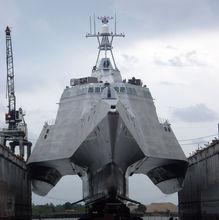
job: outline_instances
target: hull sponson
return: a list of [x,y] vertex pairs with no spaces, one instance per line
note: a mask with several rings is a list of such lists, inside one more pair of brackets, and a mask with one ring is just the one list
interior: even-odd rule
[[[187,167],[187,160],[174,134],[169,125],[159,123],[153,101],[147,88],[123,83],[113,83],[110,87],[106,87],[100,94],[86,92],[82,95],[78,95],[83,86],[76,86],[65,90],[62,96],[56,120],[54,125],[45,124],[31,156],[28,162],[31,173],[35,173],[32,177],[33,181],[38,181],[33,184],[35,192],[46,194],[58,181],[62,176],[70,174],[77,174],[82,178],[83,184],[83,193],[85,198],[93,197],[96,195],[114,193],[126,196],[128,192],[127,189],[127,177],[135,173],[142,173],[146,175],[165,193],[170,193],[178,191],[181,188]],[[49,180],[49,173],[47,179],[39,178],[40,173],[36,174],[36,169],[43,166],[52,173],[51,169],[55,169],[59,175],[54,176]],[[135,95],[126,93],[117,93],[115,87],[123,87],[127,90],[131,88],[136,90]],[[86,88],[93,86],[104,86],[98,82],[97,84],[88,84]],[[177,169],[172,169],[172,166],[177,167]],[[146,92],[147,96],[142,95]],[[43,182],[49,185],[43,185]]]

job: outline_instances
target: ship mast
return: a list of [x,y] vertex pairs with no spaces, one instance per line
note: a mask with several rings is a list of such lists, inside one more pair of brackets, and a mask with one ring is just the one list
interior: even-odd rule
[[113,49],[113,45],[112,47],[114,37],[123,37],[125,36],[124,33],[117,34],[116,31],[116,25],[117,27],[116,20],[116,16],[115,14],[114,32],[109,32],[109,28],[108,24],[109,20],[111,20],[114,18],[111,16],[99,16],[98,19],[101,20],[102,24],[102,27],[101,32],[96,32],[96,28],[95,15],[93,17],[94,25],[93,23],[93,28],[94,32],[92,34],[91,16],[90,19],[90,33],[88,33],[87,32],[86,37],[96,37],[98,41],[98,53],[95,66],[96,67],[98,63],[101,52],[104,52],[104,57],[107,58],[107,56],[108,52],[109,52],[112,58],[115,70],[119,70],[118,69],[116,65],[112,50]]

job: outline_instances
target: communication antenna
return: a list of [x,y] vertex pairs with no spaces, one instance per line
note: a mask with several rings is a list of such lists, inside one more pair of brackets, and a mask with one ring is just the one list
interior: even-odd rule
[[92,27],[91,20],[91,16],[89,17],[90,27],[90,34],[92,34]]
[[94,34],[96,34],[96,21],[95,12],[93,15],[94,28]]
[[117,26],[116,28],[117,24],[117,21],[116,14],[115,12],[115,17],[114,22],[115,20],[114,28],[115,26],[115,31],[114,31],[116,35],[116,30]]

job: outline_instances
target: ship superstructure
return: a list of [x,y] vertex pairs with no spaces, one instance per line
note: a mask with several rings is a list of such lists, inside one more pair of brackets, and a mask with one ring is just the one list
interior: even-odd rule
[[[41,195],[46,195],[64,175],[77,175],[81,177],[83,184],[83,196],[86,204],[91,203],[103,198],[110,198],[127,199],[128,195],[128,176],[139,173],[147,175],[152,181],[163,192],[168,194],[173,193],[181,189],[183,181],[187,168],[187,160],[168,122],[160,123],[157,116],[152,96],[147,86],[143,85],[142,80],[133,78],[127,81],[123,80],[115,62],[112,50],[112,45],[114,37],[124,37],[124,34],[117,34],[109,31],[108,23],[111,17],[99,17],[102,23],[102,27],[101,31],[87,34],[86,37],[97,37],[99,46],[97,60],[90,77],[75,79],[71,80],[70,87],[66,87],[61,97],[57,116],[54,124],[45,123],[28,163],[32,178],[33,191]],[[101,59],[101,53],[105,54]],[[112,59],[107,56],[110,55]]]

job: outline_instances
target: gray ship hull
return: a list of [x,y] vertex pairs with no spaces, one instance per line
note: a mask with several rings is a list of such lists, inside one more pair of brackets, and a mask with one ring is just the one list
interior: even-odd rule
[[[65,95],[65,91],[60,103],[60,108],[54,125],[45,125],[29,161],[29,166],[32,171],[33,187],[34,191],[44,196],[57,182],[63,175],[76,174],[82,178],[83,184],[83,195],[89,202],[89,198],[112,194],[124,196],[128,196],[128,176],[138,172],[146,175],[165,193],[173,193],[181,188],[183,180],[187,167],[187,161],[169,125],[159,123],[151,97],[133,97],[127,94],[117,94],[113,87],[108,87],[103,90],[102,95],[97,96],[87,93],[79,106],[76,102],[72,103]],[[73,117],[74,111],[70,113],[66,114],[66,109],[73,107],[81,110],[81,117],[77,118]],[[108,99],[106,90],[111,89],[111,98]],[[143,88],[136,88],[139,94],[146,89]],[[125,84],[117,83],[117,86],[125,86]],[[71,89],[80,90],[80,87]],[[104,84],[99,84],[100,88]],[[77,96],[72,98],[77,100]],[[146,116],[150,113],[150,117]]]
[[[160,189],[163,193],[172,193],[181,189],[187,166],[187,160],[168,122],[160,123],[157,116],[153,100],[149,90],[146,86],[142,84],[141,80],[133,78],[128,81],[122,79],[121,75],[116,65],[112,51],[112,44],[114,37],[124,37],[124,34],[118,34],[109,31],[108,21],[113,17],[102,16],[97,18],[102,21],[102,31],[95,34],[89,33],[85,37],[97,37],[99,48],[96,64],[93,68],[91,77],[75,79],[71,79],[70,83],[70,87],[66,87],[63,93],[59,104],[59,108],[54,125],[45,124],[33,151],[29,159],[28,164],[32,178],[33,191],[41,195],[46,195],[52,187],[54,187],[61,177],[65,175],[77,175],[81,177],[83,184],[83,195],[85,202],[94,201],[100,197],[122,197],[124,198],[128,196],[128,177],[133,174],[141,173],[147,175]],[[101,52],[104,52],[104,57],[98,63]],[[112,58],[113,65],[107,55],[109,51]]]

